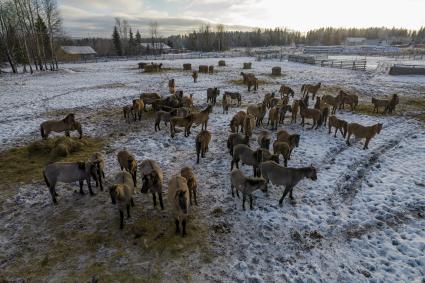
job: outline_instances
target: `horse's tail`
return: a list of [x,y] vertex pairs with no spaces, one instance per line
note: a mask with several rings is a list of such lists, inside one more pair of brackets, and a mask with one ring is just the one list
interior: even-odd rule
[[47,178],[44,169],[43,171],[43,177],[46,184],[50,189],[50,184]]
[[321,126],[323,124],[324,120],[328,113],[328,108],[326,108],[321,111],[319,119],[317,123],[318,123],[318,126]]
[[44,140],[45,137],[45,133],[42,125],[40,125],[40,130],[41,136]]

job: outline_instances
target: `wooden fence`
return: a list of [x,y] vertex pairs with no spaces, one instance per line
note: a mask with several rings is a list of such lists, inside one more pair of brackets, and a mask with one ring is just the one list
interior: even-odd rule
[[390,67],[389,74],[392,75],[425,75],[425,65],[409,65],[395,64],[394,66]]
[[314,56],[304,55],[288,55],[288,61],[314,65],[318,65],[322,67],[327,67],[345,69],[366,71],[366,64],[368,62],[364,59],[356,60],[348,60],[328,59],[324,59],[318,58]]
[[215,58],[230,58],[248,56],[240,52],[210,52],[206,53],[196,52],[191,53],[169,54],[151,55],[129,56],[105,56],[86,59],[77,60],[63,61],[57,62],[62,64],[67,63],[86,63],[118,61],[138,60],[143,61],[168,60],[192,59]]

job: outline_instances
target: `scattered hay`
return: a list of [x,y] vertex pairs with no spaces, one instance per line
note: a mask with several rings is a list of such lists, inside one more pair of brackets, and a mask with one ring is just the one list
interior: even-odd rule
[[[239,85],[244,85],[243,79],[237,79],[235,80],[231,80],[228,82],[234,84]],[[264,80],[258,80],[258,85],[262,85],[266,84],[266,81]]]
[[103,140],[85,137],[80,140],[76,138],[70,138],[62,136],[60,137],[50,138],[46,140],[41,140],[35,141],[26,146],[16,147],[0,153],[0,178],[3,182],[0,184],[0,188],[7,187],[20,182],[26,183],[42,181],[42,170],[48,163],[58,161],[74,161],[87,160],[94,152],[99,151],[103,146]]
[[222,208],[220,207],[216,207],[218,208],[213,209],[212,213],[211,213],[213,216],[218,218],[219,217],[223,216],[224,214],[224,212]]

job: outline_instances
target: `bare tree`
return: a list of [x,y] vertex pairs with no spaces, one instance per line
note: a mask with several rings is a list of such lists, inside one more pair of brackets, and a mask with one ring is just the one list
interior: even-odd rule
[[225,48],[225,40],[224,38],[225,28],[223,24],[218,24],[216,27],[217,39],[217,43],[218,51],[223,51]]
[[55,34],[60,32],[61,31],[61,27],[62,21],[59,12],[56,0],[43,0],[43,8],[45,16],[47,22],[47,26],[49,34],[49,39],[51,55],[52,65],[54,69],[55,66],[57,71],[58,66],[57,59],[54,44],[54,36]]
[[8,61],[11,67],[13,73],[17,73],[16,64],[12,55],[11,49],[9,45],[10,38],[9,37],[10,33],[9,28],[10,26],[7,19],[6,10],[3,3],[0,2],[0,40],[1,38],[0,44],[0,48],[4,48],[6,55]]
[[154,52],[156,48],[156,44],[158,35],[158,22],[154,21],[151,21],[149,25],[149,31],[150,31],[152,47],[152,48]]

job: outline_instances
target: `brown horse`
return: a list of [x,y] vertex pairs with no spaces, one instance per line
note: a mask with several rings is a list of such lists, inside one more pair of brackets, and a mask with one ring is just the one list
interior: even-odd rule
[[[65,132],[65,135],[68,136],[71,134],[69,132],[74,130],[78,130],[78,127],[76,127],[75,114],[72,113],[67,115],[64,119],[60,120],[49,120],[42,123],[41,122],[40,129],[41,135],[43,139],[47,139],[50,132]],[[79,131],[80,133],[81,129],[81,127]],[[81,137],[81,132],[80,134],[80,139]]]
[[312,95],[312,97],[313,101],[317,93],[321,86],[321,83],[319,83],[315,85],[308,84],[304,84],[302,85],[301,90],[302,94],[305,95],[311,93]]
[[279,92],[281,95],[281,97],[282,99],[285,94],[288,97],[290,94],[293,98],[294,97],[294,93],[293,89],[285,85],[282,85],[280,88]]

